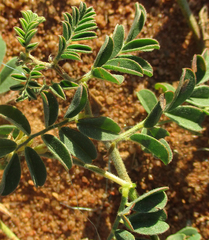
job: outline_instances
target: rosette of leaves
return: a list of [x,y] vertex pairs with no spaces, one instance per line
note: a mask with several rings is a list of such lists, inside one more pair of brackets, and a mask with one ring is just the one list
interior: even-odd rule
[[[72,7],[72,14],[67,13],[67,12],[63,14],[64,18],[64,21],[62,22],[63,30],[63,35],[59,37],[59,47],[57,56],[55,57],[55,61],[57,61],[65,59],[76,60],[80,60],[80,57],[78,53],[91,53],[92,51],[91,47],[87,45],[83,44],[80,44],[76,43],[79,41],[92,39],[96,37],[96,33],[93,31],[97,26],[94,19],[95,13],[93,8],[91,7],[87,7],[85,3],[81,2],[79,8],[75,7]],[[73,42],[76,42],[74,45]]]
[[33,50],[37,47],[39,43],[38,42],[32,43],[30,43],[32,39],[37,32],[37,29],[36,29],[39,24],[45,21],[45,19],[44,17],[40,17],[35,13],[34,13],[30,10],[26,10],[28,11],[21,11],[23,18],[20,18],[20,21],[22,28],[16,27],[14,27],[15,32],[20,36],[17,38],[19,42],[26,50],[26,52],[29,52]]
[[159,49],[159,44],[156,40],[148,38],[142,39],[135,39],[137,35],[141,32],[146,20],[146,11],[142,5],[136,2],[135,7],[135,17],[132,25],[127,37],[125,39],[125,31],[123,25],[118,25],[116,26],[112,37],[107,36],[104,43],[101,48],[94,62],[91,72],[92,76],[100,79],[109,81],[117,84],[121,84],[125,78],[119,74],[111,74],[108,70],[121,73],[126,73],[135,75],[141,77],[145,74],[152,77],[153,71],[151,65],[145,60],[135,55],[129,54],[137,51],[151,51],[155,49]]

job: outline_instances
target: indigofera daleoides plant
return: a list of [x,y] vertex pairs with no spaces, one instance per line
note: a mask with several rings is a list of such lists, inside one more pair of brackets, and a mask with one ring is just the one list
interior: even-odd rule
[[[121,202],[108,239],[128,240],[137,239],[160,239],[158,235],[168,230],[169,226],[166,222],[167,216],[165,210],[167,200],[166,191],[169,187],[161,187],[154,189],[139,196],[135,186],[127,172],[117,145],[122,141],[129,141],[139,144],[144,151],[149,153],[159,159],[165,164],[169,164],[173,157],[171,148],[165,138],[170,133],[162,127],[163,123],[160,119],[163,114],[184,128],[198,133],[203,130],[201,124],[208,113],[209,99],[209,87],[205,84],[209,78],[208,68],[209,64],[208,50],[204,50],[201,55],[195,55],[192,62],[192,67],[183,69],[179,83],[176,89],[169,83],[155,83],[155,90],[161,89],[161,94],[157,98],[154,92],[146,89],[137,92],[137,98],[148,114],[146,118],[129,129],[121,129],[118,124],[109,117],[101,116],[94,117],[89,99],[89,80],[94,78],[100,81],[110,81],[113,88],[115,83],[119,85],[124,81],[124,73],[140,77],[153,75],[153,70],[149,62],[137,55],[138,52],[149,51],[160,48],[158,41],[151,38],[137,38],[146,21],[146,11],[140,3],[135,3],[135,18],[127,36],[122,25],[116,25],[112,36],[107,36],[96,57],[89,72],[78,78],[74,78],[68,75],[59,64],[62,60],[71,60],[80,61],[82,53],[88,54],[92,53],[92,47],[82,42],[96,38],[95,28],[97,28],[94,9],[81,2],[79,8],[73,6],[72,13],[64,13],[62,22],[63,32],[59,37],[58,50],[55,56],[50,56],[48,63],[38,59],[31,52],[38,47],[39,42],[32,42],[33,37],[37,32],[38,25],[46,20],[29,10],[23,11],[20,20],[21,27],[14,27],[19,43],[26,49],[13,61],[17,64],[9,69],[10,63],[5,66],[0,75],[0,86],[4,84],[10,79],[10,90],[18,92],[17,102],[39,100],[43,103],[45,129],[31,134],[31,126],[24,114],[17,108],[11,105],[0,105],[0,115],[11,123],[0,127],[0,156],[4,161],[4,172],[0,185],[0,193],[2,197],[15,191],[19,183],[21,175],[20,159],[25,159],[32,179],[36,187],[42,187],[46,181],[47,173],[43,158],[48,157],[58,159],[67,171],[71,169],[73,164],[80,166],[103,176],[118,184],[120,188]],[[103,142],[107,150],[107,155],[112,160],[118,175],[116,175],[95,165],[93,160],[97,158],[97,150],[92,139]],[[59,109],[57,98],[67,101],[66,91],[76,90],[63,119],[58,121]],[[63,78],[60,82],[46,81],[44,74],[45,69],[52,69]],[[41,145],[36,145],[33,140],[40,135],[42,140]],[[58,137],[48,132],[55,128],[58,132]],[[186,236],[187,230],[177,234]],[[76,129],[71,127],[70,123],[75,123]],[[19,71],[14,71],[16,66]],[[8,84],[5,89],[7,92]]]

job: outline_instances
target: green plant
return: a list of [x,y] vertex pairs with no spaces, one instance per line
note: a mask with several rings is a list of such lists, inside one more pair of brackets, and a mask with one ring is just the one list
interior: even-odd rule
[[[205,99],[209,100],[208,85],[203,85],[208,79],[208,52],[204,51],[202,55],[195,55],[192,64],[192,69],[183,69],[181,78],[177,89],[166,83],[159,83],[155,85],[156,90],[162,89],[163,93],[157,98],[151,90],[142,90],[137,93],[138,98],[148,114],[144,120],[138,123],[130,129],[122,131],[118,125],[112,119],[102,116],[94,117],[89,99],[88,88],[88,81],[93,78],[109,81],[115,84],[121,84],[124,80],[124,73],[135,75],[141,77],[145,74],[151,77],[153,73],[151,65],[145,60],[133,53],[139,51],[151,51],[159,48],[159,43],[153,39],[136,39],[146,22],[146,12],[143,6],[137,3],[134,22],[127,36],[122,25],[116,25],[112,38],[107,36],[97,55],[90,71],[77,79],[73,78],[65,72],[58,63],[63,60],[80,60],[80,53],[91,53],[92,49],[88,45],[83,44],[83,40],[89,40],[97,37],[93,30],[97,27],[94,18],[95,13],[92,7],[87,8],[86,3],[81,3],[79,8],[74,7],[71,14],[64,12],[63,33],[59,38],[59,44],[58,51],[55,57],[50,57],[49,62],[44,62],[34,57],[30,52],[38,48],[38,42],[30,42],[36,33],[38,25],[46,20],[31,11],[23,11],[20,21],[22,28],[15,27],[19,42],[26,50],[20,53],[17,65],[21,66],[24,74],[14,73],[10,76],[19,83],[11,86],[10,89],[18,92],[17,101],[41,99],[43,103],[45,129],[32,134],[30,124],[21,111],[15,107],[8,105],[0,105],[0,115],[13,125],[1,125],[0,130],[0,157],[4,159],[6,165],[0,185],[0,194],[4,196],[9,194],[15,190],[19,183],[21,174],[20,157],[24,156],[35,186],[43,186],[47,176],[46,168],[41,157],[45,156],[58,159],[67,171],[75,164],[101,175],[120,185],[121,201],[115,221],[108,239],[140,239],[144,237],[152,239],[159,239],[158,235],[165,232],[170,227],[166,222],[165,206],[167,202],[166,187],[157,188],[139,196],[136,190],[136,185],[130,179],[117,147],[118,143],[122,141],[129,141],[140,144],[143,150],[152,154],[166,165],[172,160],[172,152],[169,145],[164,138],[170,134],[160,126],[164,124],[160,119],[163,113],[171,120],[177,122],[180,126],[195,132],[203,131],[201,124],[207,112],[203,103]],[[97,151],[91,139],[103,142],[116,169],[117,175],[93,165],[92,161],[97,157]],[[76,90],[73,98],[62,120],[57,122],[59,107],[57,98],[66,100],[65,90]],[[47,82],[43,74],[45,69],[54,69],[63,79],[59,82]],[[35,146],[33,139],[41,135],[43,143]],[[52,129],[57,130],[59,137],[48,133]],[[181,105],[185,102],[198,106]],[[71,123],[76,123],[77,130],[72,127]],[[127,230],[125,230],[118,224],[122,223]]]

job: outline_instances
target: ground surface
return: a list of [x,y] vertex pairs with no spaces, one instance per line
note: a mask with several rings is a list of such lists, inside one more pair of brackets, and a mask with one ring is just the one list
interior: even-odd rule
[[[1,219],[14,231],[21,240],[52,240],[71,239],[79,240],[83,238],[97,239],[96,231],[91,222],[93,222],[102,239],[105,240],[115,216],[120,199],[117,185],[111,183],[85,170],[75,167],[70,172],[71,180],[62,166],[55,160],[45,159],[48,175],[46,183],[43,187],[36,189],[33,185],[25,163],[23,161],[21,181],[17,190],[8,197],[2,197],[1,201],[12,214],[12,218],[2,214]],[[205,130],[200,136],[196,136],[172,123],[163,126],[171,133],[168,140],[174,153],[173,161],[167,166],[142,151],[137,145],[121,144],[120,151],[132,180],[137,183],[139,193],[142,194],[147,191],[162,186],[169,186],[168,196],[169,200],[166,209],[168,213],[168,222],[171,226],[169,231],[160,238],[165,239],[168,234],[174,233],[187,225],[197,227],[204,240],[209,240],[209,170],[208,151],[197,151],[203,147],[208,147],[209,127],[209,118],[204,121]],[[127,76],[125,81],[121,86],[95,81],[90,82],[91,92],[98,102],[92,101],[94,113],[112,117],[121,127],[130,126],[145,118],[146,114],[137,99],[135,92],[145,88],[153,89],[155,83],[163,81],[173,82],[178,81],[183,67],[190,67],[192,56],[198,52],[197,46],[187,25],[175,1],[168,0],[142,1],[148,13],[147,23],[140,36],[153,37],[159,41],[161,46],[160,50],[141,55],[150,62],[154,69],[154,76],[150,78],[140,78]],[[62,12],[71,11],[71,6],[80,4],[78,0],[49,1],[41,0],[22,0],[16,1],[0,0],[0,32],[7,44],[7,58],[18,55],[21,48],[16,39],[13,27],[18,25],[18,17],[21,17],[20,11],[30,9],[44,16],[47,20],[37,33],[36,40],[41,41],[38,49],[33,53],[44,61],[57,47],[58,36],[61,32],[61,26]],[[81,75],[89,70],[95,55],[104,40],[105,35],[112,33],[116,24],[123,24],[128,31],[134,17],[134,2],[129,0],[119,1],[86,1],[88,6],[93,5],[97,14],[96,20],[100,30],[97,31],[98,39],[91,42],[95,52],[90,56],[83,56],[83,63],[64,63],[64,69],[74,76]],[[33,127],[33,132],[39,131],[43,126],[42,102],[37,101],[18,104],[11,102],[24,112]],[[95,164],[105,167],[107,166],[106,151],[102,144],[98,144],[99,152]],[[208,0],[190,0],[191,7],[195,15]],[[16,96],[10,92],[0,97],[0,103],[5,104]],[[81,211],[70,209],[62,204],[91,208],[91,211]],[[45,73],[48,79],[58,80],[52,71]],[[63,104],[61,103],[60,120],[69,102]],[[0,239],[7,239],[4,234],[0,232]],[[71,99],[71,91],[67,96]]]

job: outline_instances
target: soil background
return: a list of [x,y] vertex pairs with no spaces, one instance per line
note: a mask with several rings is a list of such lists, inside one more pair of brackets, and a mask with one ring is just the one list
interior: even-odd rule
[[[75,166],[67,173],[58,161],[45,158],[44,160],[48,173],[47,181],[43,187],[35,188],[30,177],[25,161],[22,162],[22,175],[20,184],[14,193],[6,197],[1,197],[1,201],[11,213],[11,217],[1,213],[1,218],[21,240],[63,240],[98,239],[97,230],[102,240],[106,240],[115,217],[120,200],[118,186],[90,172]],[[197,227],[204,240],[209,240],[209,164],[207,151],[201,151],[201,148],[208,148],[209,126],[209,121],[207,117],[204,123],[204,132],[198,136],[191,133],[179,127],[174,123],[169,123],[163,126],[171,133],[167,139],[174,153],[173,161],[167,166],[142,151],[139,146],[128,143],[119,145],[120,151],[132,180],[136,182],[138,191],[141,194],[154,188],[165,186],[169,187],[167,193],[169,201],[166,208],[168,215],[169,231],[161,236],[162,240],[186,226]],[[152,37],[158,40],[161,46],[160,50],[139,54],[142,57],[150,62],[154,69],[154,75],[150,78],[146,77],[140,78],[127,75],[124,83],[120,86],[92,79],[89,83],[93,109],[95,116],[102,115],[111,117],[123,128],[132,126],[145,118],[146,114],[136,97],[136,92],[144,88],[154,89],[155,83],[164,81],[175,84],[179,80],[182,68],[191,66],[191,62],[193,55],[200,52],[189,28],[176,2],[172,0],[141,0],[147,11],[147,23],[138,37]],[[49,55],[58,49],[58,35],[62,33],[62,26],[60,22],[63,18],[62,12],[71,12],[71,6],[79,6],[80,1],[76,0],[21,0],[17,1],[5,0],[0,0],[0,32],[7,45],[7,54],[4,63],[13,56],[17,56],[22,49],[15,37],[14,26],[19,26],[20,11],[29,9],[46,18],[46,22],[41,25],[34,41],[40,41],[40,45],[33,53],[37,58],[47,61]],[[62,65],[66,72],[75,77],[80,76],[89,71],[96,55],[104,40],[106,34],[112,34],[116,23],[124,25],[127,34],[134,17],[134,0],[115,1],[111,0],[91,1],[86,1],[87,6],[93,6],[97,14],[96,19],[98,26],[97,39],[90,41],[93,48],[93,54],[82,56],[82,62],[63,62]],[[33,133],[43,129],[44,125],[43,109],[41,99],[31,102],[15,103],[16,92],[8,92],[0,97],[0,104],[12,104],[18,107],[26,116],[31,124]],[[98,148],[98,156],[94,163],[107,169],[108,165],[107,153],[102,143],[95,143]],[[196,17],[203,4],[209,4],[207,0],[189,0],[190,6]],[[61,120],[73,96],[73,92],[69,91],[67,95],[68,99],[65,103],[59,100],[60,106],[59,120]],[[45,77],[55,82],[61,80],[53,71],[45,71]],[[68,207],[87,207],[92,211],[79,211]],[[0,239],[4,240],[9,239],[0,231]],[[115,172],[112,165],[110,171]],[[1,124],[6,123],[1,119]]]

